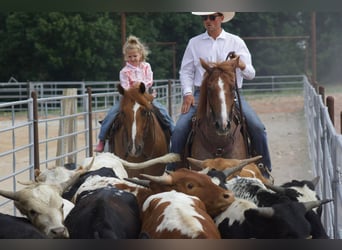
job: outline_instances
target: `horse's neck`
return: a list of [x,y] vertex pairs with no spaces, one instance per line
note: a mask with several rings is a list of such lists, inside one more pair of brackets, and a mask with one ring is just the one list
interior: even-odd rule
[[207,118],[205,117],[210,117],[210,107],[209,102],[207,98],[208,98],[207,92],[207,88],[203,87],[202,87],[201,91],[200,93],[201,93],[196,114],[197,119],[200,120]]

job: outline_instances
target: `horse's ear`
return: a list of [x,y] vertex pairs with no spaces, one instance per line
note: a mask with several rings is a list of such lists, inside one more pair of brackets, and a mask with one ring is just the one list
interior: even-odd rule
[[139,86],[139,90],[141,93],[145,93],[146,89],[146,87],[144,83],[142,81]]
[[119,93],[122,95],[124,95],[125,89],[120,85],[122,84],[118,84],[117,88]]
[[204,60],[205,59],[200,58],[200,62],[202,66],[206,71],[210,71],[211,68],[210,67]]

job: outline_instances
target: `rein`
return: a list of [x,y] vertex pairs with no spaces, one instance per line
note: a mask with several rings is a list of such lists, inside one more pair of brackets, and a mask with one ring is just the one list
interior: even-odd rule
[[[238,100],[240,111],[240,120],[242,124],[242,131],[245,145],[246,151],[247,152],[249,152],[248,147],[248,137],[246,133],[246,125],[243,113],[243,107],[242,109],[241,99],[237,82],[236,71],[235,74],[235,86],[236,94],[238,98]],[[236,52],[232,51],[230,52],[229,52],[226,58],[226,62],[229,58],[230,59],[235,57],[235,53]]]
[[[148,117],[147,122],[152,124],[154,128],[155,124],[154,119],[153,115],[154,115],[153,111],[148,111]],[[147,156],[144,152],[143,150],[143,154],[147,159],[151,159],[154,152],[154,147],[152,147],[152,150],[149,156]],[[146,126],[144,133],[146,135],[147,135],[149,130],[150,130],[149,126]],[[152,136],[153,142],[155,142],[155,130],[153,130]],[[156,143],[152,143],[154,144]]]

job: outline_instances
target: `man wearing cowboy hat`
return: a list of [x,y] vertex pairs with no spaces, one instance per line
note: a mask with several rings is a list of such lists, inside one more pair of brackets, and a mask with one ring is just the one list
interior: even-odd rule
[[[253,79],[255,76],[255,70],[252,64],[250,53],[244,41],[239,37],[225,31],[220,24],[230,21],[234,16],[236,12],[192,12],[192,14],[200,16],[207,31],[190,39],[182,59],[180,71],[180,79],[182,87],[183,97],[183,101],[181,109],[181,114],[178,120],[173,134],[171,140],[171,152],[182,154],[191,128],[191,118],[196,112],[199,95],[199,88],[202,82],[203,75],[205,71],[202,67],[199,60],[201,58],[208,62],[219,62],[225,60],[229,52],[235,52],[235,55],[240,57],[239,62],[239,66],[236,72],[236,77],[238,88],[242,88],[243,79]],[[257,153],[263,156],[262,162],[271,172],[271,162],[268,147],[265,127],[256,114],[241,95],[241,103],[244,116],[248,125],[248,131],[251,137],[252,146]],[[172,169],[174,165],[171,164],[166,167]],[[267,170],[265,174],[268,178]]]

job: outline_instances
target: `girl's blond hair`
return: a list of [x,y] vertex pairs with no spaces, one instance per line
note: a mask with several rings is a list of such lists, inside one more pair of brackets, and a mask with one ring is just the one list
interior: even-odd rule
[[127,60],[127,51],[135,49],[140,53],[141,53],[141,60],[146,62],[149,52],[148,48],[141,42],[140,41],[136,36],[130,35],[127,39],[123,47],[123,51],[124,59]]

